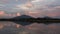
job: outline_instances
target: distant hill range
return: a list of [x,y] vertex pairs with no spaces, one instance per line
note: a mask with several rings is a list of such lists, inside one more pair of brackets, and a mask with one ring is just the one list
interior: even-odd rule
[[42,18],[42,17],[35,18],[31,16],[25,15],[20,15],[22,16],[18,16],[10,19],[19,19],[17,20],[22,19],[35,19],[46,20],[60,20],[59,18],[53,18],[46,16]]
[[[52,23],[60,23],[60,19],[56,18],[53,18],[46,16],[42,18],[40,17],[36,18],[26,15],[20,15],[22,16],[13,17],[15,18],[5,19],[0,19],[0,21],[10,21],[14,22],[18,24],[26,25],[34,23],[43,23],[47,24]],[[23,22],[23,23],[22,24],[22,22]],[[28,22],[28,23],[27,24],[27,22]]]
[[22,16],[18,16],[11,19],[18,19],[29,18],[33,18],[33,17],[25,15],[20,15]]
[[42,18],[38,17],[40,18],[36,18],[26,15],[20,15],[22,16],[18,16],[10,19],[8,20],[15,21],[22,21],[26,22],[24,21],[29,22],[48,22],[46,21],[51,22],[60,22],[60,19],[56,18],[53,18],[46,16]]

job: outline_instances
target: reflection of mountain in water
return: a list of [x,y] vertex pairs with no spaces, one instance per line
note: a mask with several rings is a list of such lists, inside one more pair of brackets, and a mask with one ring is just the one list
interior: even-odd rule
[[16,21],[12,21],[15,23],[25,26],[25,25],[29,25],[33,23],[34,22],[24,22]]

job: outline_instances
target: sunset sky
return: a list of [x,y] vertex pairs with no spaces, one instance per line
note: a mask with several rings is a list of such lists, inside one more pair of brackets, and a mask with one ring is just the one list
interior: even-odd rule
[[[21,15],[25,15],[23,14],[28,15],[35,17],[42,17],[47,16],[52,17],[56,18],[54,17],[60,18],[60,0],[0,0],[0,18],[3,17],[3,18],[8,16],[9,17],[13,17],[11,16],[15,17],[17,13],[17,16]],[[15,15],[12,15],[13,14]]]

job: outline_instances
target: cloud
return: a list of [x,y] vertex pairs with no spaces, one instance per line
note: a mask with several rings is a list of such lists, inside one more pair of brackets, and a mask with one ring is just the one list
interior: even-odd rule
[[44,12],[36,11],[30,11],[26,13],[28,15],[34,17],[43,17],[45,15],[41,14]]
[[0,0],[0,4],[3,4],[8,3],[9,0]]
[[[60,13],[59,11],[60,11],[59,9],[60,9],[59,7],[60,7],[60,4],[59,3],[60,3],[60,0],[0,0],[0,2],[2,2],[1,4],[1,7],[2,5],[7,5],[5,7],[2,8],[0,8],[0,10],[3,10],[9,13],[11,12],[12,13],[12,12],[14,13],[14,12],[17,12],[18,11],[18,12],[21,12],[25,14],[25,13],[28,14],[28,12],[36,12],[36,13],[31,13],[30,15],[32,15],[36,17],[36,16],[39,17],[39,16],[41,17],[41,16],[59,17],[60,16],[59,14]],[[8,3],[3,4],[4,2],[8,2]],[[5,1],[3,2],[3,1]],[[7,10],[7,9],[9,9]],[[7,7],[7,8],[6,8]],[[27,12],[27,13],[26,12]],[[34,15],[35,14],[35,15]],[[37,15],[36,15],[37,14]]]
[[24,10],[29,10],[33,8],[32,6],[34,6],[29,2],[26,3],[21,5],[16,5],[17,8]]
[[0,6],[4,6],[6,5],[0,4]]
[[[39,13],[37,15],[39,16],[42,15],[42,16],[56,17],[56,16],[60,16],[59,13],[60,13],[60,10],[59,10],[60,8],[59,7],[60,7],[60,5],[59,2],[58,2],[59,0],[42,0],[41,2],[40,0],[33,0],[33,1],[31,1],[34,6],[34,10],[31,10]],[[34,13],[33,13],[34,14]],[[36,14],[36,13],[35,14]],[[42,14],[41,13],[42,13]],[[34,15],[33,16],[34,16]],[[36,16],[36,15],[35,16]]]
[[32,2],[40,2],[45,0],[32,0]]
[[4,7],[6,6],[4,4],[0,4],[0,9]]

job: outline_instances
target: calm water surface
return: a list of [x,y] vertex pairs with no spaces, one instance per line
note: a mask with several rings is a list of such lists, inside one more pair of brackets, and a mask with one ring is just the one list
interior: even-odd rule
[[[0,34],[60,34],[60,23],[56,24],[57,23],[50,24],[48,25],[40,23],[41,24],[35,23],[29,25],[23,26],[19,24],[13,23],[15,22],[4,21],[0,21]],[[23,22],[22,21],[22,23],[23,23]]]

